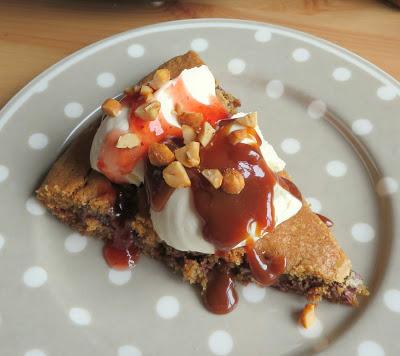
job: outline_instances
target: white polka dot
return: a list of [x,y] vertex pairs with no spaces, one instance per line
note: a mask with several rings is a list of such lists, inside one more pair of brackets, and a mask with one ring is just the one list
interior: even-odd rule
[[121,270],[110,269],[108,275],[109,281],[112,283],[116,285],[123,285],[129,282],[130,279],[132,274],[131,270],[127,270],[119,271]]
[[307,197],[306,200],[310,205],[312,211],[316,213],[320,213],[322,209],[322,207],[321,203],[318,199],[311,197]]
[[272,35],[270,31],[266,29],[259,29],[261,30],[257,30],[254,35],[255,40],[259,42],[267,42],[271,40]]
[[0,233],[0,251],[2,249],[5,244],[5,239]]
[[42,80],[35,84],[33,90],[38,93],[44,92],[48,87],[48,82],[44,80]]
[[24,356],[46,356],[46,353],[44,351],[37,349],[31,349],[33,350],[26,351],[24,354]]
[[74,233],[70,235],[65,239],[64,246],[67,251],[71,253],[78,253],[84,250],[87,244],[87,238],[84,236],[78,233]]
[[294,50],[292,54],[293,59],[298,62],[304,62],[308,61],[311,56],[309,51],[307,49],[303,48],[298,48]]
[[385,353],[382,347],[378,344],[376,342],[367,340],[360,343],[357,350],[358,352],[358,356],[383,356],[386,354]]
[[299,325],[298,328],[299,333],[304,337],[307,338],[315,338],[319,337],[322,333],[323,329],[323,326],[321,322],[317,317],[315,321],[315,322],[311,327],[307,328],[307,329]]
[[383,196],[393,194],[397,192],[399,184],[398,183],[394,178],[390,177],[382,177],[378,182],[376,187],[377,193],[381,196]]
[[158,301],[156,305],[156,310],[159,316],[165,319],[170,319],[176,317],[179,312],[180,308],[180,306],[179,302],[176,297],[170,296],[162,296]]
[[373,129],[373,125],[369,120],[365,119],[359,119],[355,121],[354,121],[352,125],[352,129],[355,134],[360,135],[365,135],[369,134],[372,130]]
[[335,160],[328,162],[326,166],[326,170],[328,174],[334,177],[340,177],[344,176],[347,172],[347,168],[346,164],[341,161]]
[[31,135],[28,140],[28,143],[31,148],[36,150],[40,150],[46,147],[48,143],[48,138],[45,134],[41,133],[35,133]]
[[275,99],[279,98],[283,95],[284,91],[284,87],[283,83],[279,80],[273,80],[269,81],[266,87],[266,94],[271,98]]
[[136,347],[131,345],[125,345],[118,348],[118,356],[142,356],[142,352]]
[[265,287],[261,287],[253,283],[249,283],[249,284],[244,287],[243,286],[242,293],[245,299],[249,302],[253,303],[257,303],[261,301],[265,298],[266,293],[266,289]]
[[24,273],[23,277],[23,281],[25,285],[32,288],[36,288],[40,287],[45,283],[46,283],[48,277],[47,274],[46,270],[39,266],[35,266],[28,268]]
[[194,51],[201,52],[205,51],[208,47],[208,42],[206,39],[202,38],[195,38],[191,43],[191,47]]
[[66,105],[64,109],[64,114],[69,118],[75,119],[80,117],[83,113],[83,108],[81,104],[76,102],[71,102]]
[[45,214],[45,210],[43,206],[33,197],[30,197],[26,202],[26,208],[29,213],[36,216],[44,215]]
[[348,69],[343,67],[339,67],[335,69],[332,74],[333,78],[338,81],[346,81],[350,79],[351,77],[351,71]]
[[115,83],[116,79],[114,75],[112,73],[108,72],[105,72],[98,75],[96,80],[98,85],[103,88],[107,88],[113,86]]
[[233,347],[233,340],[230,334],[227,332],[223,330],[216,330],[209,336],[208,343],[210,350],[216,355],[227,355],[232,351]]
[[246,68],[246,64],[242,59],[238,58],[234,58],[228,62],[228,70],[234,75],[238,75],[242,73],[245,69]]
[[300,150],[301,146],[300,142],[296,139],[292,138],[285,138],[281,143],[281,147],[283,151],[284,152],[288,154],[294,154],[298,152]]
[[394,99],[396,97],[397,93],[396,89],[394,87],[390,86],[382,86],[377,89],[377,96],[381,99],[386,101],[390,101]]
[[374,230],[369,224],[360,222],[353,225],[351,229],[351,233],[355,240],[359,242],[368,242],[372,240],[375,236],[375,232]]
[[318,119],[324,116],[326,112],[327,108],[326,104],[323,101],[319,100],[315,100],[311,102],[308,107],[307,110],[309,116],[314,119]]
[[395,313],[400,313],[400,290],[392,289],[387,291],[384,294],[384,301],[387,307],[392,311],[397,312]]
[[8,178],[9,174],[9,170],[6,166],[2,165],[0,165],[0,183],[5,181]]
[[134,58],[138,58],[143,56],[145,52],[145,48],[142,45],[138,44],[133,44],[129,46],[127,50],[129,56]]
[[91,316],[88,310],[81,308],[75,307],[70,309],[69,313],[69,317],[73,323],[80,325],[89,325],[91,322]]

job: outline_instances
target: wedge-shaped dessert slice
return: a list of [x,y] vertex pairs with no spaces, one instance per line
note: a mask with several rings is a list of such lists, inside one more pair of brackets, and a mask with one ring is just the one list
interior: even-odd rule
[[60,220],[81,232],[107,241],[105,255],[108,262],[119,268],[130,264],[139,251],[163,262],[191,283],[200,285],[206,306],[213,312],[224,313],[232,310],[237,300],[233,281],[246,283],[251,281],[304,295],[314,304],[323,297],[331,301],[357,306],[357,296],[369,294],[360,277],[352,271],[350,261],[337,243],[325,219],[312,212],[284,169],[285,165],[259,131],[256,113],[236,113],[239,101],[219,87],[209,69],[194,52],[188,52],[167,62],[136,85],[126,91],[122,101],[110,99],[103,103],[104,118],[86,129],[55,163],[37,192],[38,199]]

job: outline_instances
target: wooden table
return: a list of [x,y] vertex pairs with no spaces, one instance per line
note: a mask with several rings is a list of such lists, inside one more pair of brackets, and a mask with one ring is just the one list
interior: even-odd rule
[[400,10],[376,0],[201,0],[193,1],[77,0],[0,0],[0,108],[4,105],[19,89],[40,72],[69,54],[93,42],[122,31],[149,24],[171,20],[208,17],[218,17],[248,19],[283,25],[305,31],[338,44],[362,56],[388,72],[396,78],[400,80]]

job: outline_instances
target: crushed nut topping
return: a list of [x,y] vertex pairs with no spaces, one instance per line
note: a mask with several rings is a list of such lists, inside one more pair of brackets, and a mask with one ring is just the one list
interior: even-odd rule
[[254,136],[249,133],[247,129],[239,129],[241,130],[236,130],[231,132],[228,137],[229,140],[232,145],[235,145],[247,139],[251,140],[256,142]]
[[219,169],[204,169],[201,173],[210,183],[215,189],[219,189],[221,187],[223,179],[223,175],[221,173]]
[[183,113],[183,107],[180,103],[176,103],[174,109],[174,110],[177,116],[178,115],[179,115]]
[[170,74],[169,70],[164,68],[165,69],[160,69],[156,71],[153,77],[153,78],[149,84],[154,90],[158,90],[161,86],[170,80]]
[[245,185],[245,183],[243,175],[237,170],[233,168],[230,168],[226,169],[223,175],[223,179],[222,188],[226,193],[231,194],[239,194],[243,189]]
[[202,127],[198,136],[199,141],[202,145],[203,147],[207,146],[212,139],[216,131],[208,122],[204,122]]
[[169,148],[167,145],[158,143],[151,143],[149,146],[148,152],[148,156],[151,164],[155,166],[165,166],[172,162],[175,158],[174,154]]
[[140,95],[145,96],[147,96],[153,93],[153,89],[150,86],[146,85],[142,85],[140,88]]
[[314,324],[316,320],[315,309],[315,305],[313,304],[306,304],[300,315],[298,320],[301,326],[302,325],[306,329],[310,327]]
[[199,154],[200,150],[200,146],[199,142],[193,141],[182,147],[176,150],[175,151],[175,155],[176,159],[186,167],[190,168],[193,167],[197,167],[200,163],[200,156]]
[[128,95],[132,95],[138,93],[140,90],[140,86],[136,85],[135,86],[126,88],[124,90],[124,94]]
[[203,115],[202,113],[190,112],[184,112],[178,115],[178,122],[182,125],[187,125],[193,127],[194,129],[198,129],[200,128],[203,121]]
[[156,100],[155,100],[148,103],[144,103],[138,107],[137,107],[135,111],[135,115],[143,120],[147,121],[151,121],[156,119],[159,114],[159,113],[161,106],[160,102]]
[[184,167],[180,162],[176,161],[175,161],[171,163],[163,170],[163,177],[165,181],[170,187],[175,188],[183,188],[191,186],[191,182]]
[[118,148],[133,148],[139,146],[141,142],[140,137],[135,134],[131,133],[127,133],[122,135],[118,138],[118,140],[116,146]]
[[113,117],[117,116],[120,112],[122,108],[122,106],[120,102],[114,99],[109,98],[104,101],[102,105],[102,111],[107,115]]
[[190,126],[186,125],[182,125],[182,133],[184,141],[184,144],[187,144],[195,140],[196,138],[196,133],[194,129]]
[[241,125],[244,126],[252,128],[255,128],[257,125],[257,112],[253,112],[241,117],[236,119],[236,122]]

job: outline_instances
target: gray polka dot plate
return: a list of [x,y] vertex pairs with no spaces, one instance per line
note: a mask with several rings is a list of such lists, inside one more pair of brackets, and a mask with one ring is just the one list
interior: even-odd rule
[[[400,354],[398,331],[400,327],[400,243],[394,238],[399,235],[399,184],[400,84],[371,64],[351,53],[325,41],[293,30],[259,23],[231,20],[191,20],[158,24],[117,35],[83,49],[50,68],[31,82],[12,99],[0,113],[0,354],[33,356],[54,355],[289,355],[310,354],[376,356]],[[296,315],[305,303],[303,298],[249,285],[240,289],[240,303],[235,312],[225,316],[211,315],[202,307],[194,290],[158,263],[144,258],[134,270],[121,272],[110,270],[102,259],[100,243],[71,231],[45,212],[31,194],[70,136],[91,118],[104,98],[115,95],[166,60],[191,48],[199,52],[226,89],[242,99],[243,110],[257,110],[263,119],[261,125],[264,135],[275,146],[315,211],[320,211],[334,220],[337,239],[369,286],[372,295],[356,309],[323,302],[318,309],[318,320],[311,329],[303,330],[296,325]]]

